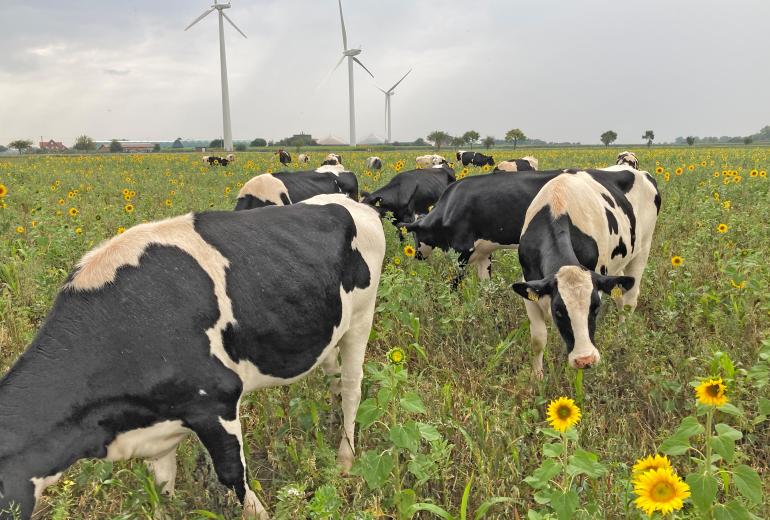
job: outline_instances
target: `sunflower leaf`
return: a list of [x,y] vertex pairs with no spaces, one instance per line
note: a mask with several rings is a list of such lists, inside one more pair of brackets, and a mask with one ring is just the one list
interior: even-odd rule
[[762,501],[762,483],[756,471],[746,465],[742,464],[735,467],[733,471],[734,483],[740,494],[753,503],[759,505]]
[[703,433],[705,429],[698,421],[696,417],[688,416],[682,420],[681,424],[677,430],[676,435],[682,434],[688,438]]
[[400,400],[400,404],[403,409],[408,412],[419,413],[425,413],[426,411],[424,404],[422,400],[418,394],[414,392],[407,392]]
[[547,459],[542,463],[540,467],[533,472],[531,476],[525,478],[524,481],[532,487],[536,489],[541,489],[545,487],[553,477],[554,477],[562,470],[561,465],[551,459]]
[[383,415],[384,411],[377,405],[377,401],[373,398],[369,398],[362,402],[361,403],[358,408],[356,420],[359,424],[362,430],[366,429],[379,419]]
[[557,513],[559,520],[569,520],[573,518],[578,505],[578,495],[573,489],[565,493],[555,493],[552,495],[551,506]]
[[738,500],[734,500],[723,505],[718,503],[714,510],[714,518],[717,520],[753,520],[758,518],[750,513]]
[[564,447],[564,443],[552,443],[543,445],[543,455],[550,458],[554,458],[559,457],[563,453]]
[[736,416],[743,416],[743,411],[738,408],[730,403],[727,403],[717,408],[721,412],[731,415]]
[[691,499],[694,505],[701,511],[707,511],[710,507],[716,497],[718,486],[717,480],[713,476],[697,473],[699,474],[691,474],[687,476],[686,481],[690,488],[691,494]]
[[742,432],[739,431],[724,423],[718,423],[715,428],[717,432],[720,436],[725,436],[735,441],[740,440],[743,436]]
[[735,442],[731,437],[724,435],[718,435],[710,439],[710,445],[715,452],[722,456],[723,459],[728,462],[732,462],[735,450]]
[[579,449],[569,458],[567,469],[568,473],[573,476],[584,474],[592,478],[597,478],[606,473],[606,467],[598,462],[598,456],[585,450]]
[[669,455],[681,455],[685,453],[690,449],[689,438],[683,435],[675,434],[664,441],[660,446],[659,451],[664,454]]

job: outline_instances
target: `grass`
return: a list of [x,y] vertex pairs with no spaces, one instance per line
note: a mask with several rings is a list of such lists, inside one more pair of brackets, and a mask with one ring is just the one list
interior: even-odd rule
[[[520,274],[516,252],[496,252],[492,280],[481,283],[472,275],[453,293],[446,282],[454,273],[453,254],[437,254],[422,263],[403,255],[391,224],[384,224],[388,245],[364,385],[366,399],[382,388],[372,375],[386,360],[386,351],[397,346],[406,349],[408,376],[401,389],[421,396],[426,412],[412,415],[440,432],[444,447],[425,444],[419,449],[434,462],[425,482],[405,471],[373,491],[360,476],[339,477],[334,460],[339,434],[339,416],[320,372],[295,385],[251,394],[244,399],[242,411],[252,486],[272,513],[279,518],[375,518],[396,516],[395,489],[414,489],[417,502],[431,502],[454,512],[467,500],[472,511],[490,496],[512,497],[515,501],[490,508],[487,518],[527,518],[527,509],[535,506],[532,489],[523,481],[539,464],[546,402],[558,395],[576,396],[576,372],[566,367],[566,354],[557,333],[550,331],[543,383],[530,379],[529,333],[523,304],[509,287]],[[769,421],[761,417],[768,391],[756,377],[761,342],[770,338],[770,310],[767,217],[770,207],[770,182],[759,174],[770,165],[768,147],[666,148],[637,149],[641,166],[658,179],[663,203],[637,312],[621,323],[615,306],[604,305],[595,340],[603,356],[601,366],[583,373],[579,445],[599,455],[610,471],[586,489],[587,504],[580,517],[642,518],[630,504],[629,472],[636,458],[652,453],[695,407],[691,381],[711,375],[726,376],[731,401],[746,415],[724,419],[745,434],[738,444],[738,457],[760,473],[766,497],[770,495]],[[239,186],[255,174],[281,168],[273,154],[240,153],[237,162],[225,169],[201,165],[196,154],[173,154],[2,158],[0,162],[0,182],[8,191],[0,206],[0,373],[5,372],[33,337],[69,270],[84,252],[125,227],[194,210],[232,209]],[[159,496],[141,461],[114,464],[81,460],[45,496],[46,518],[235,518],[241,513],[238,504],[219,487],[205,453],[195,438],[180,446],[177,494],[172,498]],[[541,169],[611,165],[619,149],[526,149],[540,160]],[[358,174],[361,189],[371,191],[395,176],[399,160],[410,169],[415,154],[384,152],[382,172],[364,172],[365,152],[344,153],[346,166]],[[381,424],[373,424],[360,435],[360,452],[393,450]],[[770,500],[753,511],[770,518]],[[671,266],[673,256],[683,257],[681,267]],[[727,233],[716,232],[719,223],[728,224]],[[682,515],[695,518],[691,504]],[[688,464],[686,458],[674,461],[680,467]],[[415,455],[402,453],[404,464]],[[323,155],[313,151],[314,164]],[[466,174],[484,173],[472,167]]]

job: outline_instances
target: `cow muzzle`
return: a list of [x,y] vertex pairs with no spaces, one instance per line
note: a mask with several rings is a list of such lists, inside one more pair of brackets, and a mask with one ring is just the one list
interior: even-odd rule
[[589,349],[583,350],[579,352],[574,351],[568,355],[568,359],[570,367],[577,369],[590,368],[597,365],[600,361],[601,357],[598,351],[594,346]]

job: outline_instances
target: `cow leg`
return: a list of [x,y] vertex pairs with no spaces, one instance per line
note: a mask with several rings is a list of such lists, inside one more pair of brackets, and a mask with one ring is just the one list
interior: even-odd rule
[[325,375],[330,377],[330,385],[332,396],[339,396],[341,393],[341,385],[340,381],[341,367],[339,361],[339,347],[335,347],[323,361],[321,365],[323,371]]
[[458,258],[458,273],[453,280],[451,284],[452,289],[457,289],[459,285],[464,277],[467,266],[472,253],[466,250],[467,251],[461,251]]
[[547,340],[547,331],[545,319],[541,308],[538,303],[526,300],[525,305],[530,324],[531,344],[533,351],[533,374],[536,380],[542,380],[544,376],[543,369],[543,356],[544,350]]
[[635,310],[638,300],[640,289],[641,279],[649,257],[650,247],[648,246],[639,252],[629,263],[624,270],[624,275],[634,277],[634,284],[632,288],[624,294],[621,300],[623,307],[629,306],[631,311]]
[[373,305],[368,319],[359,320],[356,325],[345,333],[340,342],[340,353],[342,361],[341,392],[341,400],[343,415],[343,432],[338,451],[338,463],[341,467],[343,473],[347,474],[352,466],[355,452],[354,436],[355,432],[355,421],[361,397],[361,384],[363,377],[363,365],[366,347],[371,328],[371,323],[373,315]]
[[492,258],[490,254],[487,257],[477,262],[477,270],[478,276],[480,280],[485,280],[491,278],[492,264]]
[[156,484],[163,485],[162,492],[168,495],[174,495],[176,473],[177,475],[176,447],[164,455],[155,459],[149,460],[146,463],[148,468],[155,478]]
[[188,425],[196,433],[211,456],[217,475],[221,483],[234,491],[243,505],[243,519],[269,520],[269,516],[261,503],[248,485],[246,471],[241,425],[238,412],[238,404],[236,403],[236,418],[232,420],[226,420],[221,417],[209,416],[197,419]]

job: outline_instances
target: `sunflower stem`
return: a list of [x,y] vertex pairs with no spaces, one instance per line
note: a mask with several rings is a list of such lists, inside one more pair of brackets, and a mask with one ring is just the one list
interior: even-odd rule
[[567,465],[568,457],[568,442],[567,433],[566,429],[562,432],[563,446],[564,446],[562,456],[563,476],[562,480],[563,486],[563,490],[565,493],[569,491],[570,483],[568,479]]

